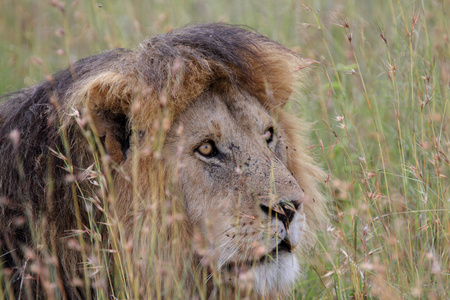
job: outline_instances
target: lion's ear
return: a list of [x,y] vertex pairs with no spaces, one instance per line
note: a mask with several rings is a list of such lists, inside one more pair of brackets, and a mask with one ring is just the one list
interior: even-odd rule
[[122,162],[126,157],[126,153],[130,146],[131,126],[129,120],[130,106],[133,96],[133,85],[123,75],[115,73],[107,73],[96,77],[92,81],[87,83],[85,87],[85,107],[87,108],[91,123],[91,127],[103,143],[106,151],[115,162]]

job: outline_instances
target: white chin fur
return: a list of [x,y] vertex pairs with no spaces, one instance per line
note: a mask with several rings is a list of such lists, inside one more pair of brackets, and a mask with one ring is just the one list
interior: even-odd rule
[[279,254],[277,261],[268,262],[255,266],[252,271],[254,278],[254,290],[260,295],[268,295],[276,293],[284,294],[288,292],[300,273],[300,269],[297,257],[292,253],[284,252]]

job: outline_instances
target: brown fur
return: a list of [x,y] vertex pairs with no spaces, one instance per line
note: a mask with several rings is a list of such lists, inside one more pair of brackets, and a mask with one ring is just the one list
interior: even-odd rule
[[[28,266],[45,263],[35,256],[57,258],[53,263],[62,295],[70,298],[87,297],[88,290],[74,287],[74,277],[85,282],[80,264],[84,259],[81,251],[69,243],[67,237],[73,230],[89,228],[89,213],[104,235],[102,243],[105,248],[124,249],[131,241],[131,257],[136,261],[147,256],[152,237],[144,230],[158,228],[158,261],[173,262],[175,276],[182,276],[183,257],[191,257],[190,263],[200,263],[202,255],[195,240],[198,232],[204,239],[206,224],[196,226],[193,215],[186,214],[187,200],[194,195],[187,187],[192,185],[200,189],[210,189],[198,174],[186,171],[180,161],[189,163],[188,148],[178,148],[182,141],[189,143],[189,129],[182,135],[183,124],[188,123],[193,108],[215,97],[232,111],[246,110],[247,104],[257,111],[266,111],[279,130],[286,151],[274,150],[273,162],[281,159],[280,166],[271,170],[270,164],[255,163],[253,170],[265,177],[274,171],[276,188],[290,195],[299,195],[311,233],[325,220],[325,202],[316,184],[324,177],[307,152],[305,126],[283,109],[307,64],[293,52],[261,35],[238,27],[221,24],[204,24],[175,30],[167,34],[156,36],[142,43],[134,50],[117,49],[78,61],[67,70],[55,74],[51,80],[6,96],[0,107],[0,244],[5,267],[13,270],[11,280],[15,293],[46,294],[47,273]],[[95,156],[100,156],[100,169],[108,183],[108,190],[100,191],[81,175],[96,161]],[[246,188],[258,189],[271,183],[265,179],[250,179],[244,184]],[[100,201],[91,213],[85,209],[84,200],[91,197]],[[140,269],[136,277],[149,278],[161,264],[150,271],[147,266]],[[144,281],[141,293],[156,295],[150,283]],[[92,251],[89,234],[84,234],[80,244],[85,243],[86,252]],[[220,120],[214,129],[219,140],[224,133]],[[43,237],[38,248],[33,237],[38,233]],[[68,178],[67,164],[74,166],[73,176]],[[252,196],[239,191],[238,195],[251,202]],[[256,157],[273,157],[262,149]],[[118,256],[112,255],[110,264],[117,266]],[[26,289],[22,283],[24,278],[34,288]],[[211,107],[203,117],[215,113],[215,107]],[[225,99],[242,99],[242,104],[231,102]],[[268,200],[260,203],[270,208],[273,203]],[[231,181],[241,179],[227,172]],[[104,284],[105,293],[115,293]],[[194,279],[185,279],[187,283],[194,285]],[[215,186],[218,195],[224,188]],[[253,114],[243,114],[242,121]],[[237,168],[243,162],[234,160]],[[108,227],[100,224],[116,222]],[[29,273],[37,280],[26,278]],[[232,188],[227,180],[223,185]],[[297,182],[291,184],[290,175]],[[20,220],[27,219],[30,226]],[[117,233],[118,241],[111,237]],[[160,285],[171,286],[167,281]]]

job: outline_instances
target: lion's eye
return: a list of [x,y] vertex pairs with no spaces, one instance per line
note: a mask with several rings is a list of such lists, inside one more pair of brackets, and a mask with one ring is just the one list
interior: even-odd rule
[[273,138],[273,131],[274,133],[273,127],[269,127],[271,128],[268,128],[265,132],[263,136],[265,139],[268,145],[269,144],[272,142]]
[[214,142],[210,141],[205,141],[197,148],[196,149],[197,152],[206,157],[212,157],[216,155],[217,151]]

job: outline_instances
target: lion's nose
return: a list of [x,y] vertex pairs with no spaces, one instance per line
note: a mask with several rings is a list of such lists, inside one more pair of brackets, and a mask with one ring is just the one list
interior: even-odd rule
[[272,218],[276,218],[281,221],[282,221],[286,228],[288,228],[296,213],[301,204],[301,200],[287,201],[282,199],[271,207],[261,204],[260,207],[264,213]]

